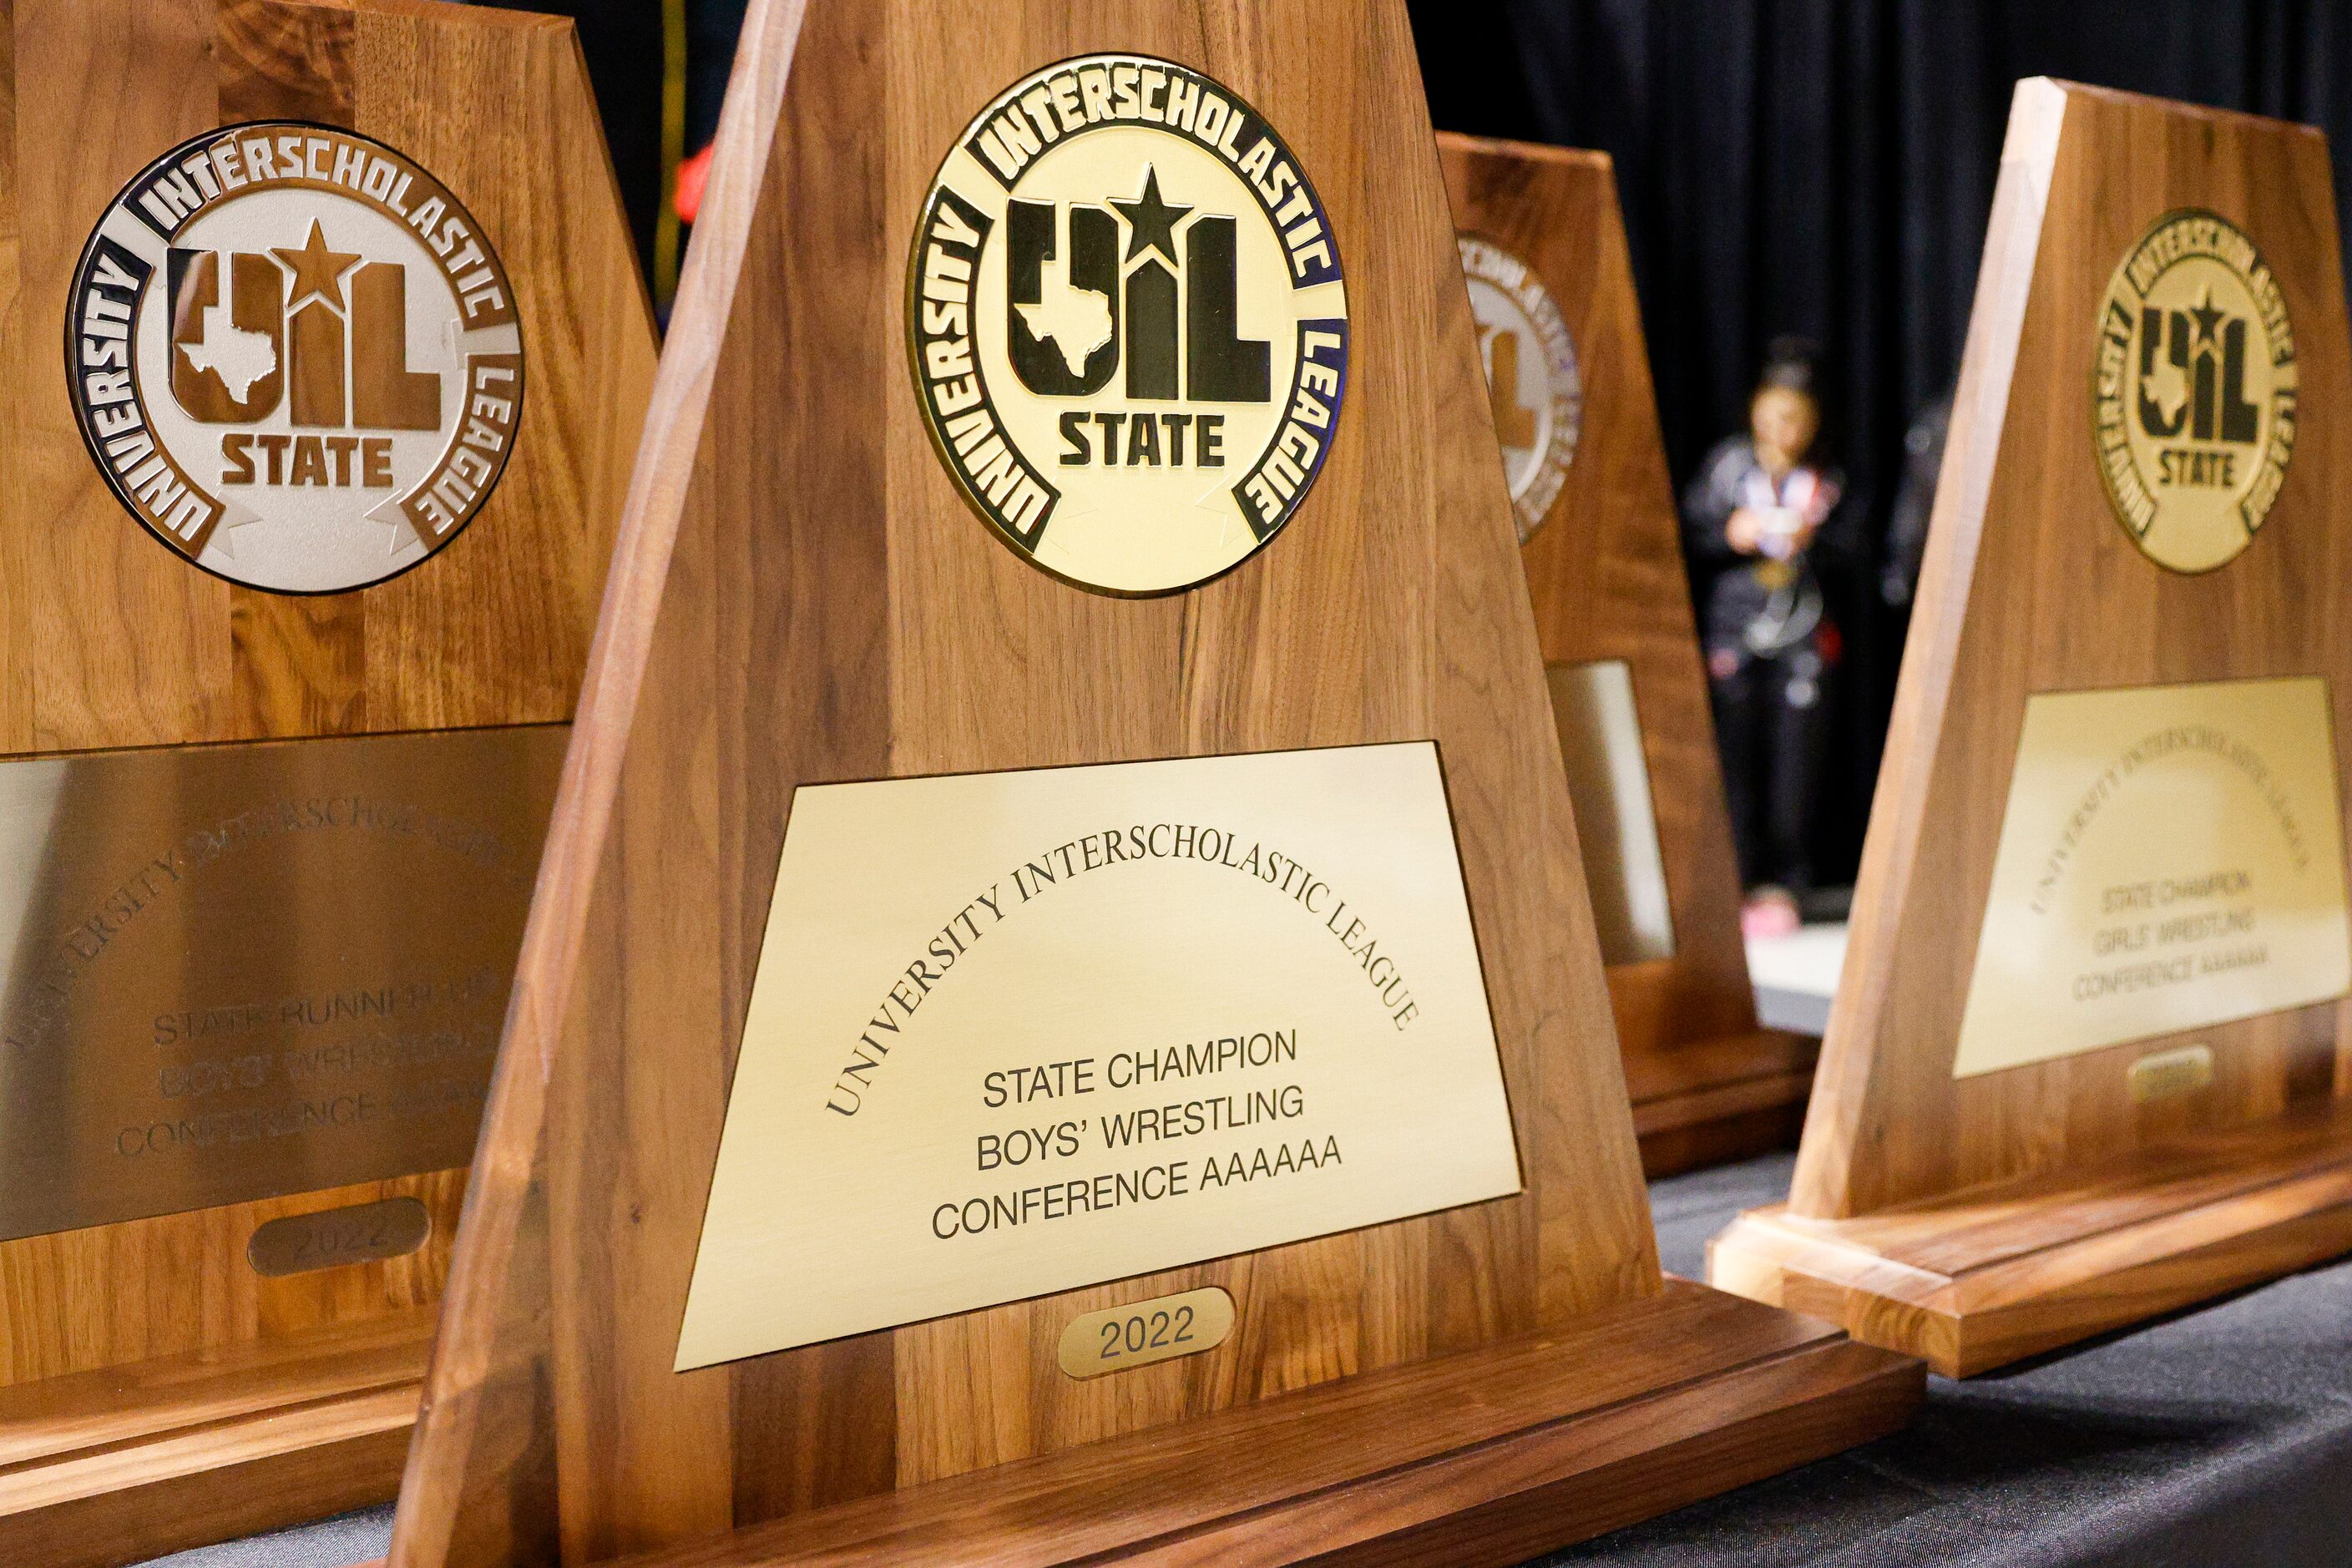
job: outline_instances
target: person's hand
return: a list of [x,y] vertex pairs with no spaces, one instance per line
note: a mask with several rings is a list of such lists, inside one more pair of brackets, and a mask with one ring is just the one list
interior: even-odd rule
[[1809,512],[1801,518],[1793,532],[1789,536],[1788,550],[1791,556],[1803,552],[1810,544],[1818,531],[1822,520]]
[[1725,526],[1725,539],[1733,550],[1741,554],[1756,554],[1760,551],[1763,521],[1753,509],[1743,507],[1733,510]]
[[1749,520],[1750,553],[1759,553],[1772,561],[1788,562],[1801,549],[1810,533],[1805,519],[1795,508],[1777,507],[1744,509]]

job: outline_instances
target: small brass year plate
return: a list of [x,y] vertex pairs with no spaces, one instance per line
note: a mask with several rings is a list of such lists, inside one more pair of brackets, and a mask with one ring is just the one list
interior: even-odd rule
[[247,1260],[257,1274],[272,1278],[401,1257],[420,1248],[430,1231],[430,1216],[425,1205],[413,1196],[281,1217],[258,1226],[248,1241]]
[[2146,1056],[2135,1060],[2128,1070],[2127,1083],[2133,1101],[2143,1104],[2192,1093],[2210,1086],[2214,1077],[2214,1058],[2211,1047],[2200,1043]]
[[1062,1332],[1058,1352],[1059,1365],[1072,1378],[1086,1379],[1214,1349],[1229,1336],[1236,1313],[1232,1297],[1222,1288],[1211,1287],[1086,1313],[1073,1320]]

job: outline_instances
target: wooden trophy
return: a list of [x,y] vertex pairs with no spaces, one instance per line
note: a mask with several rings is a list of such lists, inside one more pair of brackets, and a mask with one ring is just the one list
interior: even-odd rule
[[980,13],[948,0],[767,0],[752,6],[650,416],[526,949],[391,1557],[401,1568],[595,1563],[642,1552],[681,1563],[1508,1562],[1801,1462],[1899,1425],[1922,1392],[1918,1367],[1808,1321],[1661,1277],[1447,206],[1402,4],[1151,0],[1091,15],[1041,2]]
[[1897,704],[1854,905],[1852,935],[1789,1205],[1745,1215],[1713,1244],[1710,1275],[1725,1288],[1843,1321],[1851,1332],[1963,1376],[2286,1272],[2352,1247],[2352,1067],[2343,1000],[2352,978],[2342,831],[2345,736],[2352,733],[2352,505],[2337,478],[2352,449],[2345,304],[2326,141],[2304,127],[2035,79],[2018,87]]
[[570,22],[409,0],[26,0],[0,14],[8,269],[0,570],[0,1563],[111,1564],[387,1498],[396,1489],[541,847],[655,357],[654,334]]
[[1817,1042],[1759,1026],[1738,923],[1740,892],[1684,562],[1611,163],[1605,153],[1438,134],[1505,463],[1645,1173],[1656,1176],[1794,1144]]

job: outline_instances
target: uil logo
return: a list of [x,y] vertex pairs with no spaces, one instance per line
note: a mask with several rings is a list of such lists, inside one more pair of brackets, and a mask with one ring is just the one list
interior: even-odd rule
[[2116,268],[2102,306],[2094,376],[2094,435],[2105,483],[2118,518],[2140,549],[2159,564],[2184,574],[2210,571],[2234,558],[2252,540],[2276,500],[2294,447],[2297,376],[2294,335],[2282,291],[2251,239],[2229,220],[2210,212],[2183,209],[2159,218]]
[[1225,572],[1265,545],[1292,515],[1319,473],[1338,426],[1347,376],[1348,325],[1339,257],[1324,210],[1302,167],[1273,129],[1237,95],[1200,73],[1147,56],[1098,55],[1065,61],[1015,83],[982,110],[940,169],[918,226],[908,276],[908,342],[918,394],[938,452],[967,500],[1018,552],[1061,579],[1100,592],[1138,595],[1181,590]]
[[521,409],[524,361],[511,287],[484,230],[439,182],[399,152],[349,132],[297,122],[230,126],[178,146],[143,170],[102,214],[74,277],[66,336],[68,385],[87,446],[116,496],[153,534],[201,568],[248,586],[290,594],[359,588],[415,566],[456,537],[489,497],[509,457]]
[[1523,543],[1551,512],[1573,459],[1580,429],[1581,382],[1576,348],[1561,312],[1532,268],[1507,250],[1482,237],[1463,234],[1458,241],[1520,540]]

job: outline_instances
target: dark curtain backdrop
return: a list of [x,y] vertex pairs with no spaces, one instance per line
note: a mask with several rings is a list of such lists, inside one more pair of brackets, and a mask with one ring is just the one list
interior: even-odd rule
[[664,182],[661,111],[666,65],[665,8],[679,6],[686,32],[684,147],[690,155],[713,137],[748,0],[475,0],[481,4],[570,16],[575,20],[641,262],[649,268]]
[[1782,332],[1811,336],[1823,350],[1829,444],[1862,510],[1864,559],[1846,563],[1830,586],[1846,646],[1827,786],[1817,816],[1822,874],[1847,878],[1858,854],[1899,651],[1903,618],[1880,598],[1877,568],[1907,425],[1955,379],[2011,90],[2018,78],[2042,74],[2314,122],[2332,132],[2339,212],[2352,193],[2352,0],[1409,0],[1435,122],[1442,129],[1607,150],[1615,160],[1671,464],[1680,482],[1712,442],[1740,426],[1763,345]]

